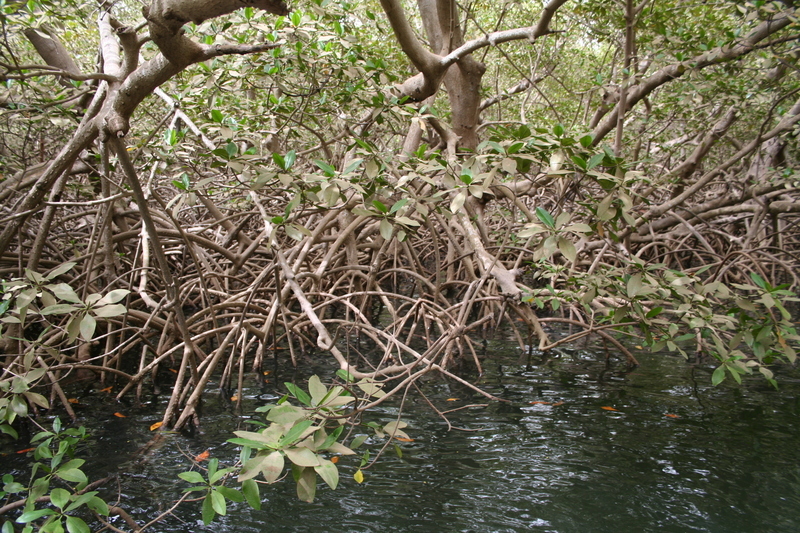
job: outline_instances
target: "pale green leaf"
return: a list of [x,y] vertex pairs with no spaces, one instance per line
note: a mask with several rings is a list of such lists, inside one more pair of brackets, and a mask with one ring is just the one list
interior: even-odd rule
[[287,458],[293,463],[299,466],[306,467],[314,467],[319,465],[319,456],[309,449],[304,447],[294,447],[283,450]]
[[312,468],[304,468],[297,478],[296,482],[297,484],[297,492],[298,498],[309,503],[314,500],[316,489],[316,471]]
[[463,206],[467,198],[467,191],[462,190],[458,192],[452,200],[450,206],[450,210],[453,214],[457,214]]
[[563,237],[559,237],[557,242],[559,251],[571,262],[575,261],[577,256],[577,252],[576,248],[573,243],[569,240]]
[[320,401],[324,398],[327,393],[327,389],[321,382],[321,381],[317,375],[314,375],[309,378],[308,385],[308,390],[311,396],[311,401],[313,406],[319,405]]
[[335,464],[329,460],[325,459],[320,459],[320,465],[313,467],[316,472],[331,489],[336,489],[339,479],[339,475],[338,470]]
[[110,305],[106,305],[102,307],[92,309],[94,313],[97,317],[104,318],[108,318],[121,315],[127,312],[126,306],[121,304],[112,304]]
[[95,305],[100,306],[111,304],[116,304],[127,296],[131,292],[127,289],[116,289],[108,293],[99,300]]
[[89,342],[92,340],[96,327],[96,321],[94,317],[87,313],[80,321],[80,332],[81,336],[85,341]]
[[44,316],[60,314],[65,314],[73,312],[79,309],[74,306],[69,304],[56,304],[54,305],[48,306],[41,310],[39,314]]
[[386,240],[390,240],[392,236],[393,228],[391,223],[387,218],[383,218],[380,223],[379,227],[381,236]]
[[75,262],[66,262],[50,271],[45,277],[46,280],[51,280],[71,270],[77,263]]

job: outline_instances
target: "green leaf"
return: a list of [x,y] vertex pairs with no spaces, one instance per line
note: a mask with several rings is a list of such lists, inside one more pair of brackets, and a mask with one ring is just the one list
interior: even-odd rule
[[66,506],[69,501],[70,494],[67,490],[60,488],[56,488],[51,491],[50,496],[51,502],[58,508],[63,510]]
[[307,429],[313,424],[313,420],[303,420],[294,425],[279,442],[279,446],[282,447],[290,445],[294,443],[303,436]]
[[769,290],[768,285],[764,279],[761,276],[754,272],[750,272],[750,276],[753,282],[760,288],[764,290]]
[[555,229],[555,222],[553,217],[547,211],[540,207],[536,207],[535,213],[538,219],[544,224],[551,229]]
[[226,514],[227,506],[225,499],[222,494],[219,493],[218,490],[212,490],[207,497],[211,499],[211,504],[214,511],[218,514],[223,516]]
[[104,516],[109,516],[109,509],[107,503],[102,499],[98,497],[94,496],[88,500],[86,504],[88,507],[97,513]]
[[301,241],[306,234],[310,234],[310,232],[302,226],[295,224],[287,224],[284,226],[284,230],[289,237],[296,241]]
[[52,515],[56,513],[53,509],[42,509],[40,510],[35,510],[24,512],[16,519],[16,523],[27,523],[32,522],[46,516]]
[[296,159],[296,154],[295,150],[291,150],[286,154],[285,159],[285,165],[284,169],[286,170],[290,170],[294,164]]
[[335,167],[324,161],[320,160],[314,160],[314,162],[323,172],[327,177],[331,177],[335,176],[336,172]]
[[234,468],[227,468],[221,469],[212,473],[212,469],[209,467],[209,484],[215,484],[228,474],[235,470]]
[[211,118],[214,122],[219,123],[221,123],[224,117],[221,111],[215,109],[211,111]]
[[355,377],[348,371],[344,369],[339,369],[335,372],[338,377],[346,382],[353,382],[355,381]]
[[329,445],[325,451],[332,454],[345,455],[353,455],[356,453],[351,449],[338,442],[335,442]]
[[193,471],[184,471],[186,472],[179,473],[178,477],[190,483],[204,483],[206,482],[203,476],[199,472]]
[[242,484],[242,491],[247,502],[254,510],[261,510],[261,503],[258,483],[251,479],[247,479]]
[[401,198],[403,199],[399,200],[393,204],[389,212],[391,214],[393,214],[400,210],[400,209],[406,205],[409,199],[407,198]]
[[285,382],[284,384],[291,394],[296,398],[302,403],[310,407],[312,404],[311,396],[310,396],[302,389],[294,384],[289,382]]
[[719,367],[712,373],[712,385],[716,386],[722,382],[726,377],[725,373],[725,369],[724,365]]
[[663,311],[663,307],[658,307],[654,308],[648,312],[645,316],[647,319],[653,318],[657,316]]
[[349,448],[356,449],[359,447],[367,440],[368,436],[369,435],[358,435],[353,439]]
[[71,516],[66,516],[66,525],[68,533],[91,533],[91,531],[87,524],[79,517]]
[[587,167],[587,162],[581,157],[577,155],[572,155],[571,159],[576,166],[582,170],[586,171]]
[[241,492],[235,489],[228,487],[223,486],[219,486],[216,490],[223,496],[228,500],[238,503],[244,502],[244,497]]
[[229,142],[225,147],[225,152],[227,156],[228,159],[233,158],[238,152],[238,146],[234,143],[233,142]]
[[389,211],[386,205],[381,202],[382,201],[376,200],[372,200],[372,204],[379,212],[383,214],[387,214]]
[[343,431],[345,426],[340,426],[334,430],[331,434],[326,437],[321,446],[319,446],[318,450],[325,450],[327,449],[336,442]]
[[59,469],[56,473],[57,477],[69,482],[78,483],[84,483],[89,482],[85,474],[82,470],[75,468],[71,468],[69,469]]
[[600,153],[592,156],[587,164],[587,170],[591,170],[602,163],[606,154]]
[[202,506],[202,518],[203,522],[207,525],[211,523],[216,515],[215,511],[213,507],[211,498],[209,493],[204,499]]

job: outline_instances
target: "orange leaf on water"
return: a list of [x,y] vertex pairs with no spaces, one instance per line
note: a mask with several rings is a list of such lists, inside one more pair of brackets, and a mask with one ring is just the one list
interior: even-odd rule
[[110,386],[100,390],[100,392],[104,392],[109,393],[112,391],[113,387],[114,386]]
[[395,436],[394,439],[401,442],[413,442],[414,440],[415,439],[409,438],[399,437]]
[[339,462],[339,458],[338,456],[334,456],[329,460],[334,464]]
[[458,401],[458,398],[449,398],[445,401]]
[[121,418],[124,418],[128,416],[118,412],[116,412],[115,411],[114,416]]
[[161,427],[163,423],[164,422],[160,421],[155,423],[150,426],[150,431],[153,431]]
[[21,454],[29,452],[34,450],[36,448],[29,448],[21,450],[20,450],[15,453],[20,454]]
[[271,374],[271,371],[265,371],[264,370],[263,375],[266,375],[264,376]]
[[680,416],[675,414],[665,414],[665,417],[672,418],[680,418]]
[[195,462],[199,462],[207,460],[210,456],[210,451],[206,450],[195,457]]
[[239,396],[235,395],[230,398],[231,401],[238,401],[238,397]]
[[608,406],[602,406],[601,409],[609,411],[618,411],[618,410],[612,407]]
[[80,401],[76,398],[69,398],[67,401],[72,404],[78,404],[79,402]]
[[553,403],[552,406],[559,406],[564,404],[566,402],[561,401],[559,402]]
[[550,402],[542,401],[531,401],[533,402],[528,402],[532,405],[537,404],[550,405]]
[[169,371],[173,373],[178,373],[178,370],[171,368],[169,368]]

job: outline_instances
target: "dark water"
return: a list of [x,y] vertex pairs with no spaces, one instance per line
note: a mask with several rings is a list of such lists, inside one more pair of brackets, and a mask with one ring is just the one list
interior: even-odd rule
[[[515,350],[490,347],[496,353],[485,361],[485,374],[477,384],[510,403],[490,402],[461,385],[436,378],[423,383],[422,390],[441,411],[477,403],[489,405],[464,409],[447,415],[452,425],[469,431],[451,430],[418,395],[408,397],[403,416],[413,442],[401,443],[402,459],[390,446],[359,486],[352,478],[359,461],[342,457],[340,486],[335,492],[320,484],[314,504],[298,502],[290,479],[262,489],[263,509],[255,512],[243,504],[206,528],[199,520],[199,503],[184,503],[172,517],[155,526],[154,531],[318,532],[625,532],[629,531],[800,532],[800,379],[781,371],[779,393],[757,378],[740,387],[727,382],[711,388],[709,367],[694,367],[670,356],[640,355],[641,366],[629,372],[618,360],[607,365],[600,355],[582,351],[566,351],[546,361],[528,361]],[[106,418],[82,421],[94,434],[88,452],[96,455],[95,476],[121,467],[122,504],[142,523],[170,506],[186,485],[175,476],[190,466],[189,458],[207,449],[223,463],[231,463],[238,453],[233,445],[223,443],[242,422],[216,398],[208,399],[202,431],[193,437],[170,435],[149,454],[130,459],[152,436],[148,428],[158,415],[129,407],[127,419],[112,416],[127,407],[108,403]],[[264,402],[263,389],[252,388],[245,404],[245,415]],[[375,412],[368,419],[386,423],[396,416],[398,403]],[[324,380],[333,369],[319,368]],[[113,487],[105,498],[116,499]]]

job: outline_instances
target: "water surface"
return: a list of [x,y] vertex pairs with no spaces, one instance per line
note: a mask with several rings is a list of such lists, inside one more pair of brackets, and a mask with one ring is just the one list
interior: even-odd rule
[[[429,378],[421,386],[428,399],[443,411],[471,404],[488,404],[447,414],[452,429],[417,395],[408,397],[402,414],[413,442],[400,443],[402,458],[391,447],[366,474],[365,483],[358,485],[352,478],[359,461],[342,457],[340,486],[335,492],[320,484],[314,504],[297,501],[291,480],[262,487],[263,509],[257,512],[242,504],[206,528],[199,520],[199,503],[182,504],[173,517],[154,527],[159,531],[319,532],[618,532],[622,531],[793,532],[800,530],[800,381],[789,372],[779,374],[780,392],[755,378],[740,386],[726,382],[717,387],[710,386],[711,367],[689,365],[682,360],[662,355],[638,355],[641,366],[630,371],[613,358],[610,364],[593,351],[567,350],[546,360],[529,359],[512,348],[489,345],[492,356],[484,360],[485,374],[476,384],[508,402],[491,402],[460,384]],[[127,419],[112,416],[127,406],[108,403],[106,417],[82,421],[94,434],[88,453],[95,453],[94,476],[121,468],[123,504],[142,522],[171,506],[185,485],[175,475],[191,466],[189,458],[207,449],[224,464],[236,460],[237,448],[224,442],[243,422],[218,396],[211,395],[204,406],[203,428],[196,435],[169,435],[145,456],[135,453],[153,437],[148,426],[158,418],[155,406],[127,407]],[[250,387],[244,408],[246,416],[280,391],[272,383]],[[397,416],[398,401],[366,417],[384,423]],[[316,368],[324,379],[330,379],[333,368]],[[275,382],[295,377],[284,371]],[[106,499],[117,498],[112,488]]]

